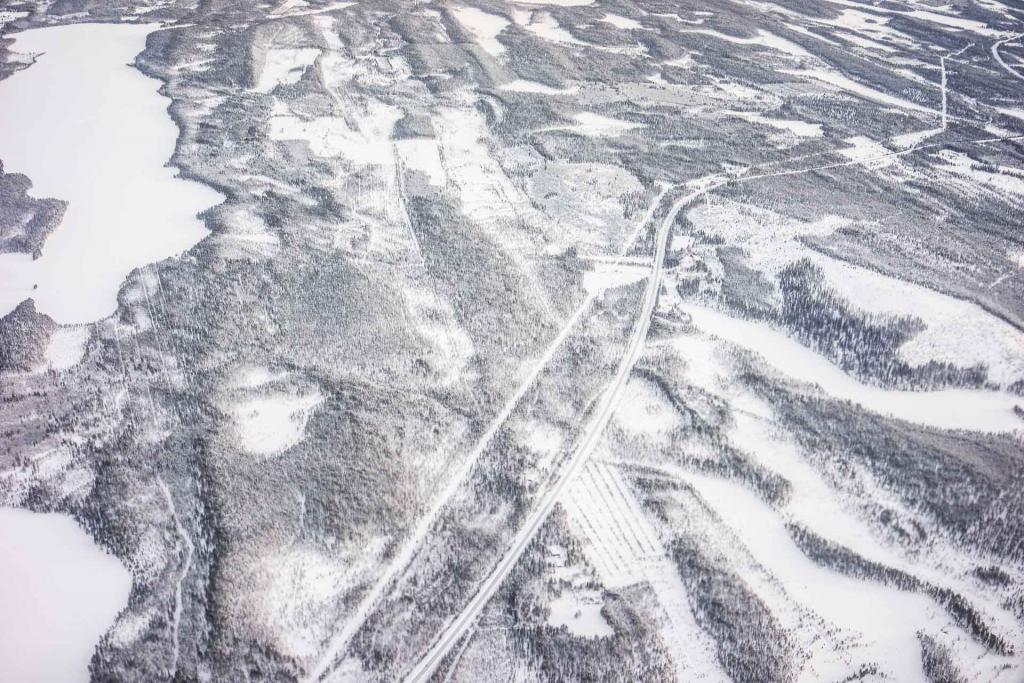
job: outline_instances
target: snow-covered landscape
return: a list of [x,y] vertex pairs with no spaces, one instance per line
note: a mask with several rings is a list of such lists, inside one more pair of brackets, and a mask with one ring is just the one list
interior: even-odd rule
[[718,0],[708,3],[655,0],[9,0],[0,12],[0,681],[476,681],[1013,682],[1024,680],[1024,9],[1010,0]]

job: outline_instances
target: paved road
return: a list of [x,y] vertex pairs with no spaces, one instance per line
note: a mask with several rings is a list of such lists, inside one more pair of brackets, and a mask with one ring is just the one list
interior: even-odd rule
[[598,411],[592,419],[579,445],[570,458],[561,475],[543,496],[515,537],[511,545],[471,600],[444,630],[426,654],[406,677],[406,683],[416,683],[428,680],[450,650],[471,627],[484,607],[510,572],[534,536],[546,519],[567,486],[585,465],[590,454],[599,441],[634,367],[642,352],[660,289],[662,269],[669,233],[679,211],[705,193],[722,185],[724,181],[718,182],[690,193],[677,200],[659,227],[656,237],[656,250],[651,275],[648,281],[638,319],[612,382],[603,394]]
[[[457,472],[452,475],[444,489],[436,496],[430,509],[420,519],[399,551],[383,570],[342,628],[331,640],[315,666],[305,680],[309,683],[325,679],[335,666],[351,640],[377,605],[398,574],[409,565],[444,508],[499,430],[507,421],[516,407],[532,386],[535,380],[555,355],[585,312],[589,310],[595,295],[591,294],[583,300],[518,387],[475,444],[472,452],[466,456]],[[645,227],[649,224],[669,189],[669,185],[663,185],[631,235],[615,258],[624,259]]]

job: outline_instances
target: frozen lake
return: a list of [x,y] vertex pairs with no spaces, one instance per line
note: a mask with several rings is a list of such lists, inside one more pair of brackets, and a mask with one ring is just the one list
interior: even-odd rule
[[34,261],[26,254],[0,254],[0,315],[4,315],[29,296],[35,298],[37,309],[62,324],[87,323],[106,317],[116,309],[116,294],[125,277],[135,268],[181,253],[208,234],[196,214],[222,200],[220,194],[201,184],[176,178],[176,170],[165,165],[174,151],[178,130],[166,110],[171,101],[157,92],[161,84],[130,66],[156,25],[83,24],[14,33],[13,51],[39,54],[35,64],[0,83],[0,156],[7,172],[25,173],[34,182],[31,195],[69,201],[64,220],[43,245],[41,258]]
[[131,586],[131,575],[117,559],[101,550],[70,516],[55,514],[39,514],[20,509],[0,508],[0,681],[64,682],[89,680],[88,665],[100,637],[112,624],[119,611],[126,606]]

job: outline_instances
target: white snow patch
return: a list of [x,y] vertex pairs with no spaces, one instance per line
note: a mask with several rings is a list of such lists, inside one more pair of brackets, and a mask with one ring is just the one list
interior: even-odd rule
[[324,399],[318,390],[303,392],[276,392],[270,395],[253,397],[238,403],[231,409],[236,436],[243,450],[255,455],[269,456],[285,451],[302,440],[311,413]]
[[896,147],[900,149],[909,149],[920,144],[943,131],[941,127],[928,129],[908,133],[896,136],[890,139],[890,142]]
[[679,424],[679,414],[659,389],[646,380],[633,377],[625,387],[623,399],[617,406],[614,413],[615,423],[632,434],[645,434],[660,440]]
[[1005,35],[1001,32],[988,27],[985,23],[956,16],[952,16],[927,10],[917,9],[910,11],[898,13],[940,25],[960,29],[989,37]]
[[73,367],[79,363],[84,356],[86,344],[90,336],[90,328],[86,326],[64,326],[54,330],[45,352],[46,364],[49,370],[62,371]]
[[596,137],[605,136],[614,137],[635,129],[643,127],[643,124],[618,119],[589,112],[576,113],[573,118],[577,121],[576,125],[565,127],[569,130],[585,136]]
[[813,58],[812,54],[800,46],[773,33],[759,29],[757,35],[752,37],[740,37],[727,34],[711,29],[690,29],[682,32],[710,36],[736,44],[745,45],[760,45],[783,53],[795,58]]
[[457,187],[465,215],[471,220],[492,230],[492,234],[513,250],[528,249],[528,245],[512,242],[519,237],[506,228],[506,217],[511,214],[528,215],[530,211],[530,201],[510,180],[502,167],[492,156],[487,143],[491,136],[483,117],[477,110],[448,108],[439,111],[433,120],[448,178]]
[[523,430],[525,434],[522,438],[523,444],[532,451],[542,457],[542,461],[547,462],[561,451],[564,441],[562,432],[556,427],[548,422],[539,420],[535,418],[530,418]]
[[642,29],[643,25],[636,20],[611,13],[606,13],[601,19],[600,21],[610,24],[620,29],[627,30],[633,30]]
[[627,264],[596,262],[591,269],[584,272],[583,277],[583,288],[590,293],[599,293],[609,289],[623,286],[643,280],[651,273],[648,267]]
[[450,386],[458,382],[470,379],[469,368],[474,352],[473,342],[466,332],[458,323],[454,310],[449,303],[429,290],[407,287],[404,292],[408,314],[416,332],[429,347],[428,363],[438,374],[437,383],[441,386]]
[[262,218],[243,205],[218,206],[217,213],[222,229],[212,239],[216,240],[221,254],[227,258],[248,258],[254,260],[272,257],[277,251],[280,244],[279,239]]
[[350,567],[315,550],[304,547],[297,547],[273,555],[265,559],[259,568],[262,603],[261,616],[274,631],[283,650],[292,656],[300,658],[314,658],[319,652],[322,640],[328,634],[323,624],[325,614],[329,613],[335,599],[350,583]]
[[151,609],[141,612],[124,612],[106,634],[109,639],[116,647],[125,647],[135,642],[145,634],[156,614]]
[[287,378],[287,373],[282,371],[273,371],[265,367],[253,366],[245,366],[237,370],[234,374],[229,386],[234,388],[245,389],[254,389],[266,384],[282,380]]
[[833,23],[838,26],[856,31],[871,32],[880,30],[888,24],[889,20],[887,17],[850,8],[841,11],[840,15],[837,18],[829,20]]
[[823,133],[821,124],[810,123],[805,121],[770,118],[758,112],[728,111],[724,114],[751,122],[772,127],[789,132],[798,137],[821,137]]
[[499,56],[505,52],[505,47],[496,37],[511,23],[503,17],[487,13],[474,7],[457,7],[452,10],[458,21],[468,30],[472,33],[477,42],[485,51],[493,56]]
[[854,136],[846,140],[850,147],[839,150],[839,154],[853,161],[862,162],[867,168],[876,169],[886,168],[896,163],[897,158],[891,155],[889,150],[879,143],[864,136]]
[[666,66],[676,68],[690,69],[696,66],[696,62],[691,54],[689,53],[682,56],[661,63],[662,66]]
[[871,50],[889,53],[896,52],[898,49],[882,43],[859,35],[840,31],[834,34],[849,43],[866,49]]
[[1015,118],[1019,119],[1024,120],[1024,108],[1014,107],[996,107],[997,111],[1005,115]]
[[726,79],[718,79],[712,76],[714,83],[714,89],[734,100],[755,100],[760,98],[762,94],[760,90]]
[[407,168],[424,173],[432,185],[439,186],[444,186],[446,182],[446,174],[440,156],[437,141],[431,138],[411,138],[396,141],[395,144],[399,157]]
[[618,253],[624,240],[629,241],[636,228],[633,221],[625,215],[622,198],[626,193],[641,193],[645,190],[636,177],[621,167],[609,164],[549,162],[546,167],[539,169],[528,179],[527,192],[535,198],[536,205],[542,215],[538,220],[544,228],[551,253],[561,253],[571,247],[594,252],[580,257],[591,262],[607,261],[640,263],[637,259],[625,259],[601,254]]
[[355,128],[351,128],[344,117],[324,116],[307,119],[288,114],[273,115],[270,119],[270,138],[276,140],[301,140],[307,142],[312,152],[318,156],[328,157],[341,156],[357,166],[381,165],[391,167],[395,163],[390,136],[394,125],[401,117],[402,113],[398,108],[375,101],[368,105],[367,114],[357,117]]
[[297,83],[307,68],[313,65],[315,59],[320,54],[320,50],[316,48],[274,48],[266,50],[263,66],[256,84],[255,90],[264,93],[269,93],[277,86]]
[[117,559],[103,551],[68,515],[33,513],[23,509],[0,508],[0,654],[0,680],[51,683],[90,680],[88,665],[100,638],[114,622],[118,612],[126,606],[132,583],[131,575]]
[[277,16],[300,16],[315,15],[340,10],[354,5],[357,3],[345,1],[338,2],[319,7],[312,8],[303,0],[287,0],[268,16],[274,17]]
[[540,83],[532,81],[518,79],[499,86],[499,89],[512,92],[531,93],[550,95],[570,95],[578,92],[578,86],[573,86],[562,88],[556,88]]
[[547,12],[535,12],[532,18],[528,23],[524,25],[526,29],[540,37],[553,42],[568,44],[584,45],[584,42],[577,39],[570,33],[561,27],[553,16]]
[[574,635],[590,638],[608,637],[614,634],[613,630],[601,614],[601,609],[603,605],[603,597],[599,591],[571,591],[567,590],[548,604],[550,612],[547,621],[548,625],[555,627],[565,626]]
[[223,199],[220,194],[202,185],[176,177],[176,171],[166,165],[174,150],[179,131],[167,113],[170,100],[157,92],[161,84],[128,65],[145,46],[146,37],[157,25],[82,24],[25,31],[12,35],[15,50],[40,54],[36,63],[0,82],[0,154],[7,172],[22,172],[33,180],[32,196],[59,198],[70,202],[62,222],[46,240],[39,260],[25,254],[0,254],[0,316],[31,295],[39,310],[61,324],[91,323],[115,311],[118,287],[133,269],[183,252],[209,233],[195,215]]

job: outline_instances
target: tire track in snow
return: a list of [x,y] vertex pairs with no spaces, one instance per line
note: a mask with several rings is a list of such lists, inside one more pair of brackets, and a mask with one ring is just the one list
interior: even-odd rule
[[631,549],[626,547],[624,539],[592,533],[585,526],[581,529],[589,545],[584,546],[585,552],[608,553],[610,547],[633,552],[627,560],[629,572],[619,575],[602,574],[602,584],[613,589],[646,581],[659,603],[665,622],[660,630],[676,668],[678,680],[726,680],[717,661],[713,645],[694,618],[687,593],[676,568],[658,539],[658,534],[644,516],[638,502],[614,466],[603,460],[588,463],[586,477],[581,476],[568,492],[563,501],[573,523],[580,520],[573,516],[572,507],[589,503],[591,507],[604,507],[610,517],[620,521],[635,545]]
[[638,564],[646,552],[634,534],[622,524],[622,517],[614,499],[608,494],[595,475],[593,464],[588,464],[581,475],[568,490],[566,497],[575,501],[579,509],[589,517],[599,519],[602,525],[594,528],[595,534],[587,537],[593,546],[603,548],[610,553],[614,552],[621,560],[620,564],[624,569],[622,577],[603,577],[615,588],[639,581]]
[[173,641],[172,658],[170,670],[172,677],[176,672],[180,654],[179,632],[181,615],[183,610],[182,586],[191,568],[194,551],[194,545],[182,525],[169,489],[162,477],[158,475],[157,482],[166,501],[179,538],[178,549],[183,544],[186,550],[184,566],[177,581],[175,592],[175,601],[172,622],[172,635]]

